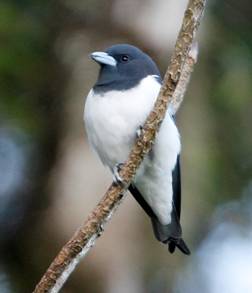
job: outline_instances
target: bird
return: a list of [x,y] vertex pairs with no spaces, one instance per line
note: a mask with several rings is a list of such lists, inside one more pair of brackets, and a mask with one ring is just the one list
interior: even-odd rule
[[[98,79],[86,97],[84,112],[84,122],[88,140],[104,165],[108,167],[112,173],[115,182],[120,183],[121,179],[119,173],[121,166],[127,159],[142,126],[153,107],[162,83],[162,79],[158,68],[152,58],[137,47],[127,44],[116,44],[101,52],[94,52],[90,54],[91,58],[100,65]],[[150,153],[145,157],[128,189],[133,196],[150,218],[155,236],[157,240],[167,245],[170,253],[174,252],[176,247],[184,254],[189,255],[190,251],[182,237],[182,229],[180,223],[181,200],[180,157],[181,145],[179,132],[175,124],[175,118],[170,108],[169,108],[161,125]]]

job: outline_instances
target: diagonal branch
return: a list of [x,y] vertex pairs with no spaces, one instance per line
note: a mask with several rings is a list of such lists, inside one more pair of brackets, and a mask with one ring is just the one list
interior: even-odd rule
[[140,136],[136,141],[130,154],[128,159],[125,163],[120,172],[120,176],[122,177],[125,184],[124,186],[112,184],[96,207],[89,215],[86,221],[60,251],[36,287],[34,293],[50,292],[55,293],[59,291],[80,260],[89,250],[94,245],[95,241],[102,233],[104,225],[110,218],[125,197],[125,193],[144,157],[150,151],[155,139],[156,134],[165,116],[168,106],[171,106],[171,110],[174,114],[182,101],[196,58],[193,54],[189,55],[190,50],[206,4],[206,0],[189,0],[187,8],[185,12],[181,29],[178,36],[173,54],[157,99],[153,109],[147,118]]
[[194,65],[196,64],[198,55],[198,43],[196,42],[194,43],[193,43],[182,69],[180,78],[172,97],[172,98],[169,105],[169,111],[171,115],[175,115],[180,106],[182,102],[188,85],[190,80],[191,75],[193,71]]

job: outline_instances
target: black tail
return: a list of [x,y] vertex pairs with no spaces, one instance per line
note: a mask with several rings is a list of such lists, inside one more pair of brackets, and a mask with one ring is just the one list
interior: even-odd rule
[[182,230],[181,232],[181,227],[179,223],[174,223],[172,220],[172,223],[167,225],[163,225],[155,218],[151,218],[152,222],[154,233],[157,239],[162,242],[169,245],[168,246],[169,252],[172,253],[174,252],[176,247],[182,252],[187,255],[189,255],[190,251],[183,239],[181,238]]
[[129,190],[137,201],[142,207],[151,219],[155,236],[160,241],[168,245],[168,249],[172,254],[174,252],[176,247],[189,256],[190,251],[185,243],[182,238],[182,232],[179,220],[180,212],[180,197],[176,197],[176,203],[179,209],[177,214],[175,204],[173,207],[171,214],[171,223],[167,225],[162,225],[158,220],[156,216],[151,208],[142,196],[141,194],[135,186],[131,184],[129,187]]
[[172,239],[168,240],[168,248],[170,253],[173,253],[174,252],[176,247],[182,252],[187,255],[190,255],[191,253],[188,247],[182,238],[178,239],[174,239],[170,238]]

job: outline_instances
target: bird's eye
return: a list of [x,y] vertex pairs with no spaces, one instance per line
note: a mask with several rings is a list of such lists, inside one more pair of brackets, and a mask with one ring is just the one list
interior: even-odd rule
[[121,57],[121,61],[126,62],[129,60],[129,56],[127,55],[122,55]]

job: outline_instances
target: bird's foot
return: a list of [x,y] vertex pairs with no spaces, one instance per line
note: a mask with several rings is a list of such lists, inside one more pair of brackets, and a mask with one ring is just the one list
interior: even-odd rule
[[142,135],[143,131],[143,127],[141,124],[137,129],[136,134],[137,138],[138,138]]
[[116,164],[113,168],[113,180],[114,184],[117,184],[123,186],[125,185],[125,183],[123,179],[120,175],[120,171],[122,168],[124,164],[123,163],[120,163]]

